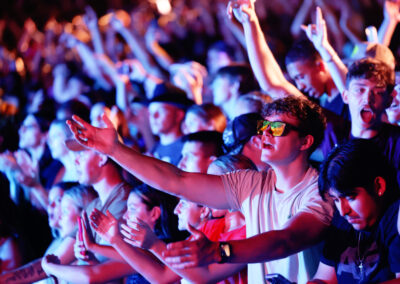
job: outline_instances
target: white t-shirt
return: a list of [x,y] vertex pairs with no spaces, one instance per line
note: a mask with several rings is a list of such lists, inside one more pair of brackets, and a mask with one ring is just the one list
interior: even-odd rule
[[[240,210],[244,214],[246,222],[246,234],[247,238],[272,230],[279,230],[283,228],[288,220],[293,216],[301,212],[306,212],[311,213],[318,218],[325,224],[329,225],[331,221],[333,212],[333,208],[331,204],[323,201],[318,192],[318,172],[314,169],[310,167],[306,173],[302,181],[289,191],[282,193],[275,190],[276,178],[274,171],[271,169],[267,172],[260,172],[248,170],[237,171],[223,175],[222,177],[228,201],[232,209]],[[303,251],[282,259],[271,261],[263,263],[248,264],[248,283],[265,283],[265,275],[269,273],[279,273],[291,281],[299,283],[306,283],[313,275],[309,274],[315,271],[315,267],[310,267],[311,261],[314,266],[318,264],[319,259],[310,259],[307,251]]]

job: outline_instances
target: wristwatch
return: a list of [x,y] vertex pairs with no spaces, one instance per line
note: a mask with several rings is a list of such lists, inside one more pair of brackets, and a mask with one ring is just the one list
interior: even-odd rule
[[232,255],[232,249],[231,245],[227,242],[219,242],[219,247],[221,259],[219,262],[220,263],[226,263]]

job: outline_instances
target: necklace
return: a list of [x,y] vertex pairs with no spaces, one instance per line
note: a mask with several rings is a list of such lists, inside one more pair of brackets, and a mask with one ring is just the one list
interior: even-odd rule
[[360,246],[361,242],[361,232],[358,232],[358,239],[357,250],[357,254],[358,262],[359,262],[358,266],[360,273],[361,280],[365,278],[365,271],[364,262],[366,257],[366,253],[365,252],[362,256],[361,254],[361,250]]

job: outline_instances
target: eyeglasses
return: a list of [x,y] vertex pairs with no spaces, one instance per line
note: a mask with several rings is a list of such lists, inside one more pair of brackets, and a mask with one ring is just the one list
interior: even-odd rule
[[299,128],[287,123],[279,121],[278,121],[259,120],[257,123],[257,134],[262,135],[265,130],[269,129],[270,133],[275,137],[279,137],[284,136],[288,134],[290,130],[294,130],[299,131],[301,130]]

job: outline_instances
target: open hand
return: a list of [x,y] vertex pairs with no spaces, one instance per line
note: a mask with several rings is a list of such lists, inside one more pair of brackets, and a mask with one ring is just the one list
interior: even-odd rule
[[159,240],[158,238],[148,224],[144,222],[140,219],[137,219],[137,222],[128,222],[128,225],[122,224],[121,227],[121,233],[124,237],[124,241],[134,246],[140,247],[144,249],[151,249],[154,244]]
[[189,230],[194,238],[191,240],[187,240],[179,242],[171,243],[167,245],[167,250],[163,254],[167,263],[175,268],[180,269],[191,267],[202,266],[217,262],[220,260],[219,251],[219,246],[217,242],[213,242],[208,239],[202,232],[197,230],[189,225]]
[[102,119],[106,126],[105,128],[101,128],[95,127],[85,121],[79,117],[75,115],[72,118],[72,120],[68,120],[67,123],[74,136],[78,143],[86,147],[91,148],[102,153],[107,155],[111,155],[116,146],[119,142],[118,139],[118,135],[112,123],[105,113],[102,114]]
[[106,215],[101,212],[95,208],[92,212],[89,218],[90,218],[91,224],[94,229],[101,237],[103,239],[109,243],[112,244],[115,237],[118,236],[118,221],[107,209]]

